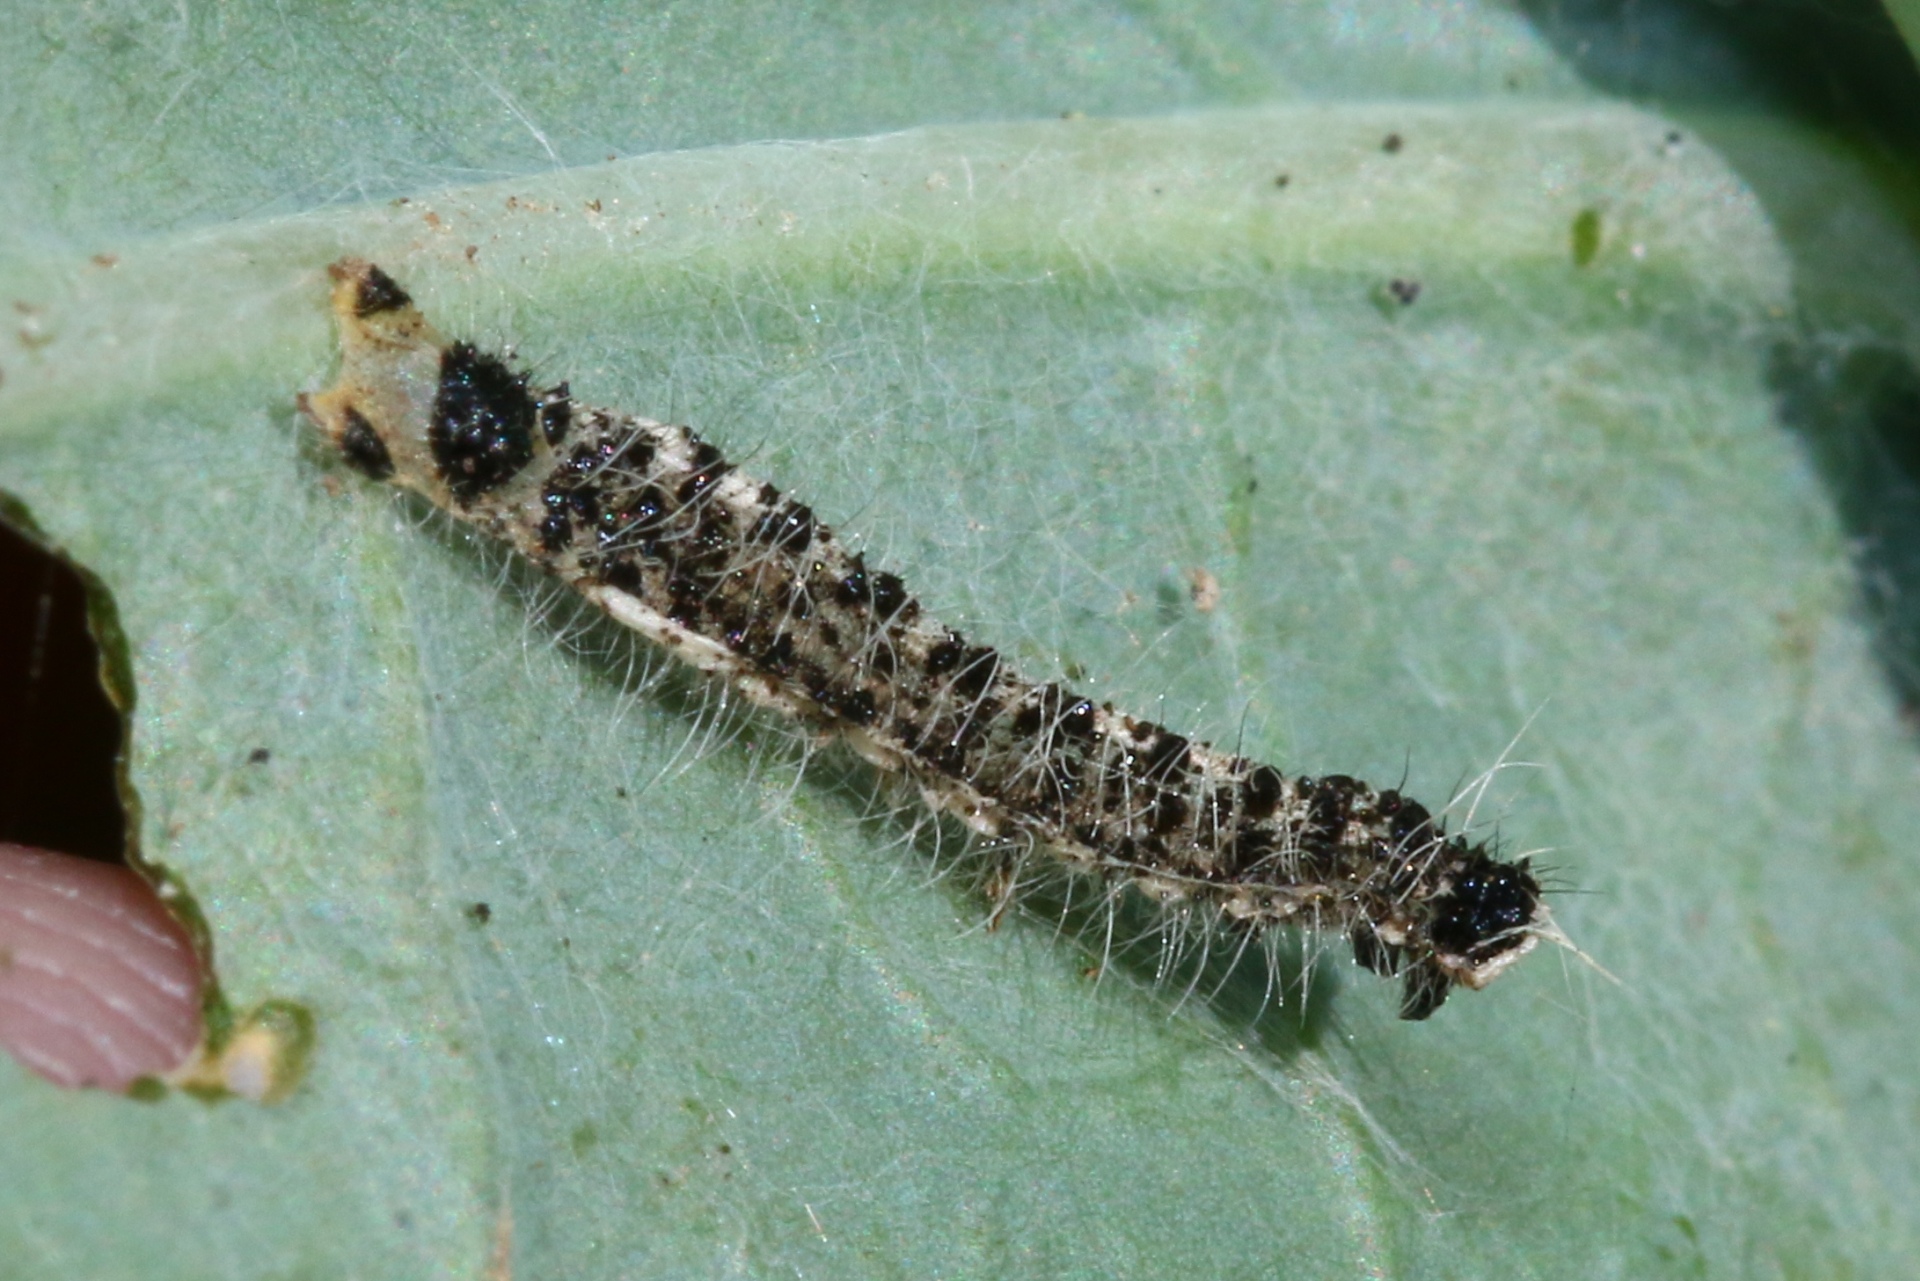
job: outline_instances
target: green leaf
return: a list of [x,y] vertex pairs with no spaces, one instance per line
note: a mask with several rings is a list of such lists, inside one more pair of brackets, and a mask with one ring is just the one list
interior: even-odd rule
[[[575,8],[131,16],[48,6],[1,56],[6,207],[0,287],[22,306],[0,361],[0,484],[116,594],[139,690],[134,762],[147,850],[194,894],[234,1005],[292,999],[315,1019],[306,1080],[278,1107],[65,1094],[0,1063],[0,1255],[36,1274],[100,1277],[871,1275],[1897,1275],[1916,1251],[1914,1118],[1916,746],[1896,693],[1906,650],[1897,609],[1863,609],[1849,539],[1879,528],[1856,444],[1907,420],[1920,274],[1901,186],[1830,138],[1732,93],[1673,119],[1581,87],[1578,63],[1508,11],[1236,8],[808,12],[788,5],[578,18]],[[460,532],[341,470],[305,434],[291,406],[332,368],[322,266],[345,251],[385,264],[443,327],[520,355],[585,400],[688,421],[900,569],[930,606],[1023,664],[1289,769],[1397,780],[1436,803],[1521,741],[1478,810],[1514,850],[1549,849],[1566,930],[1619,984],[1573,957],[1540,956],[1418,1026],[1396,1022],[1394,993],[1325,951],[1310,1008],[1261,1009],[1258,964],[1195,996],[1049,920],[1008,919],[929,858],[929,836],[832,755],[798,778],[790,730],[724,716],[698,685],[637,674],[647,657]],[[1210,613],[1187,595],[1196,568],[1221,584]],[[1865,563],[1904,573],[1890,538]]]
[[1887,0],[1886,9],[1904,38],[1910,52],[1920,45],[1920,4],[1913,0]]

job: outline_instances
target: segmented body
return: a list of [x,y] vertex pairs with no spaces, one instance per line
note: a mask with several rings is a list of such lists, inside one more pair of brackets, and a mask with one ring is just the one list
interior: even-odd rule
[[733,468],[716,448],[685,428],[574,404],[565,384],[537,393],[501,359],[438,335],[392,278],[370,263],[348,258],[331,267],[345,358],[337,385],[300,403],[358,471],[405,486],[507,542],[616,619],[758,702],[843,737],[876,766],[910,776],[930,803],[992,837],[1029,840],[1088,873],[1131,881],[1150,897],[1211,905],[1229,930],[1293,923],[1345,933],[1362,965],[1403,979],[1402,1017],[1426,1018],[1455,984],[1483,987],[1534,945],[1549,919],[1530,869],[1453,835],[1418,801],[1339,775],[1293,777],[1019,673],[992,647],[975,643],[928,614],[895,574],[870,566],[802,504]]

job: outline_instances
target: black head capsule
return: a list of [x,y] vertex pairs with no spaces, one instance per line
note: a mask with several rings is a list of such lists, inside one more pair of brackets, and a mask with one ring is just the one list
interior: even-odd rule
[[1470,852],[1466,865],[1455,874],[1450,890],[1434,901],[1435,914],[1427,933],[1436,952],[1480,964],[1521,945],[1529,937],[1523,930],[1537,915],[1541,888],[1524,863],[1500,863],[1477,849]]

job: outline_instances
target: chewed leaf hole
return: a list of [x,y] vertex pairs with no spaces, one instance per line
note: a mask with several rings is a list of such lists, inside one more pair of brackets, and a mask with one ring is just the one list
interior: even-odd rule
[[88,586],[73,565],[9,523],[0,510],[0,839],[110,863],[126,861],[128,825],[117,778],[124,717],[103,685],[101,655],[89,625]]
[[[126,774],[129,717],[134,701],[130,662],[105,584],[44,540],[21,505],[0,493],[0,1047],[33,1072],[61,1086],[102,1088],[151,1099],[172,1082],[200,1093],[235,1093],[258,1099],[280,1098],[297,1078],[309,1038],[305,1016],[262,1010],[236,1021],[211,977],[209,935],[193,901],[175,880],[143,864],[137,845],[138,803]],[[251,1031],[245,1053],[233,1053]]]

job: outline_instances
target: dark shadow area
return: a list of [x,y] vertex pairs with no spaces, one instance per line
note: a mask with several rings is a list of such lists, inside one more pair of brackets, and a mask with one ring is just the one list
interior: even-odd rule
[[[1343,984],[1333,971],[1346,968],[1353,950],[1341,937],[1314,937],[1298,930],[1241,931],[1218,923],[1211,907],[1192,905],[1157,905],[1132,888],[1069,869],[1059,857],[975,835],[949,814],[931,815],[919,798],[850,753],[837,748],[808,761],[808,781],[851,804],[848,819],[867,827],[879,843],[905,844],[988,929],[1046,931],[1084,958],[1088,983],[1108,972],[1157,994],[1167,1010],[1189,1003],[1204,1004],[1224,1026],[1285,1061],[1316,1046],[1334,1021],[1334,997]],[[1009,879],[1017,885],[1004,921],[998,920],[1000,889]],[[1398,998],[1398,979],[1380,979]]]
[[[835,749],[808,761],[808,781],[849,802],[849,819],[870,829],[877,842],[910,845],[913,855],[940,873],[944,890],[956,896],[990,928],[1025,928],[1047,932],[1084,958],[1084,975],[1090,983],[1112,972],[1130,985],[1154,991],[1169,1012],[1190,1001],[1209,1008],[1226,1029],[1285,1061],[1317,1046],[1336,1020],[1335,997],[1343,985],[1336,972],[1350,962],[1352,948],[1338,937],[1316,937],[1292,928],[1247,933],[1221,925],[1205,905],[1153,903],[1136,890],[1071,871],[1055,856],[978,837],[949,815],[932,816],[904,784],[897,786],[848,751]],[[1004,922],[996,919],[999,890],[1010,877],[1018,887]],[[1398,1001],[1399,980],[1381,980]]]
[[91,587],[76,566],[44,546],[18,512],[0,503],[0,839],[107,862],[124,863],[127,853],[127,818],[121,797],[119,775],[123,735],[122,714],[106,691],[108,674],[90,624]]
[[[1696,132],[1754,190],[1792,262],[1798,337],[1775,348],[1769,373],[1783,423],[1799,434],[1822,476],[1854,549],[1863,613],[1873,628],[1876,654],[1911,723],[1920,708],[1920,369],[1920,344],[1901,308],[1866,295],[1878,274],[1874,243],[1849,233],[1893,221],[1911,240],[1920,238],[1920,68],[1878,0],[1756,0],[1655,4],[1639,0],[1523,0],[1522,7],[1545,38],[1595,89],[1660,111]],[[1769,118],[1806,130],[1836,174],[1849,169],[1885,201],[1871,208],[1849,207],[1847,188],[1804,173],[1757,122]]]
[[1880,0],[1695,0],[1662,4],[1636,0],[1522,0],[1521,7],[1540,34],[1596,89],[1683,116],[1695,105],[1722,111],[1765,108],[1844,135],[1908,161],[1920,153],[1920,72]]
[[1873,625],[1878,652],[1910,724],[1920,725],[1920,370],[1906,353],[1878,345],[1825,351],[1809,345],[1783,344],[1775,351],[1771,374],[1785,420],[1802,434],[1832,493],[1853,546],[1863,608]]

